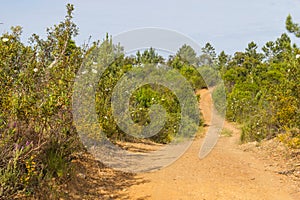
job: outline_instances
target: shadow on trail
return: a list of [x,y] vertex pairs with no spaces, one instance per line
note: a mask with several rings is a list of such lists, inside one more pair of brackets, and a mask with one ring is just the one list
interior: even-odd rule
[[128,190],[132,185],[137,185],[142,184],[150,182],[136,177],[136,174],[132,173],[128,173],[114,170],[105,166],[105,165],[98,161],[91,155],[87,153],[81,153],[83,154],[76,155],[76,158],[72,162],[74,167],[72,179],[67,183],[66,189],[67,193],[65,199],[99,199],[103,200],[116,199],[129,199]]

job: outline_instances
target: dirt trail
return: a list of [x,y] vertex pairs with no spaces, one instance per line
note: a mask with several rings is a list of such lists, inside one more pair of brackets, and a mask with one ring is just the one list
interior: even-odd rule
[[[183,156],[171,165],[158,171],[140,174],[135,177],[144,182],[137,185],[133,184],[127,191],[130,199],[142,200],[145,199],[193,199],[201,200],[224,199],[247,199],[251,200],[258,199],[282,200],[297,199],[300,195],[286,177],[267,170],[263,161],[259,160],[256,155],[250,152],[245,152],[239,148],[238,139],[239,141],[239,130],[231,123],[225,122],[224,128],[233,131],[233,137],[220,137],[216,146],[210,154],[205,158],[201,160],[198,157],[200,147],[203,141],[203,138],[196,139],[191,146]],[[200,90],[201,97],[200,108],[206,124],[210,125],[211,106],[212,104],[209,90]]]

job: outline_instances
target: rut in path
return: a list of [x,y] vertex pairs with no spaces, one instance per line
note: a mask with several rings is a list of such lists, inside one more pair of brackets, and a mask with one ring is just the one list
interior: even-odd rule
[[[263,163],[252,153],[242,151],[239,147],[239,130],[232,123],[224,122],[224,128],[233,131],[233,137],[220,137],[217,144],[211,153],[205,158],[200,160],[198,156],[200,147],[204,139],[196,139],[191,146],[181,158],[169,166],[158,171],[139,174],[135,177],[144,181],[142,184],[132,185],[127,192],[130,198],[139,200],[146,199],[195,199],[200,200],[225,199],[247,199],[252,200],[259,199],[282,200],[297,199],[300,195],[291,185],[288,179],[282,176],[266,170]],[[209,90],[202,90],[198,92],[201,94],[200,108],[206,124],[210,124],[212,102]]]

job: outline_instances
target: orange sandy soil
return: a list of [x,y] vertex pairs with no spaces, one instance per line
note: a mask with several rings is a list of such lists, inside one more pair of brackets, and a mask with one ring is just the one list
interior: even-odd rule
[[[131,199],[135,200],[158,199],[188,199],[203,200],[224,199],[261,200],[265,199],[276,200],[300,199],[300,181],[299,167],[292,170],[287,169],[292,166],[288,163],[300,163],[300,155],[299,151],[293,156],[293,160],[286,157],[285,148],[274,141],[266,145],[262,145],[254,143],[243,145],[239,145],[239,137],[240,131],[237,125],[225,121],[224,128],[232,132],[232,136],[228,137],[224,136],[220,137],[216,146],[208,156],[201,160],[198,156],[201,145],[203,141],[203,137],[197,137],[185,154],[172,164],[158,171],[138,174],[126,173],[114,170],[106,167],[99,162],[94,160],[92,156],[86,153],[78,154],[76,159],[73,160],[76,170],[75,169],[76,176],[68,183],[62,186],[61,190],[65,192],[65,196],[59,199]],[[206,124],[210,124],[212,102],[209,90],[200,90],[201,100],[199,106]],[[126,150],[141,151],[150,151],[160,147],[161,145],[150,143],[122,143]]]

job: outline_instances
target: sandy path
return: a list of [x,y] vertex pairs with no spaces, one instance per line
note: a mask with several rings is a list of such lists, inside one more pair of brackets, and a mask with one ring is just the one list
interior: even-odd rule
[[[143,184],[133,185],[127,191],[131,199],[195,199],[199,200],[226,199],[250,199],[248,200],[259,199],[281,200],[296,199],[299,194],[295,193],[286,178],[265,169],[263,161],[257,159],[257,156],[252,153],[243,151],[239,148],[238,141],[238,136],[239,130],[235,126],[230,123],[226,122],[224,127],[233,131],[234,135],[231,137],[221,137],[213,151],[207,157],[202,160],[198,159],[199,149],[204,139],[196,139],[191,146],[183,156],[171,165],[158,171],[139,174],[136,178],[144,180]],[[209,91],[205,90],[200,90],[201,98],[200,107],[206,124],[210,124],[211,102],[211,97]]]

